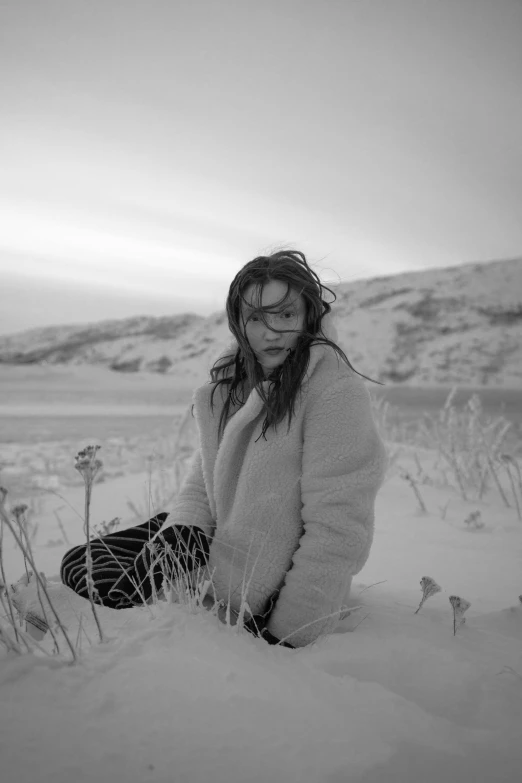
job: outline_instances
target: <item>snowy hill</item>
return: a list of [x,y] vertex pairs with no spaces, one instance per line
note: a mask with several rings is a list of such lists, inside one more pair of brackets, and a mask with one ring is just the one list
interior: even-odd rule
[[[509,260],[394,275],[334,286],[337,298],[334,308],[340,345],[358,370],[382,381],[415,385],[452,384],[522,387],[522,262],[520,258]],[[49,327],[0,338],[0,364],[93,364],[124,372],[144,371],[175,374],[179,377],[204,379],[215,356],[230,340],[225,314],[221,312],[206,318],[191,313],[166,317],[139,317],[90,325]]]

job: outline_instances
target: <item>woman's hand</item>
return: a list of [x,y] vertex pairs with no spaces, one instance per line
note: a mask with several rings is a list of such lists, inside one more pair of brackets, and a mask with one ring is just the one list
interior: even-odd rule
[[[226,605],[220,605],[218,608],[217,615],[221,622],[227,625],[227,609]],[[237,624],[238,614],[230,607],[229,614],[229,618],[228,622],[231,626],[235,626]]]
[[[218,619],[225,624],[227,624],[227,608],[225,603],[221,601],[216,605],[213,598],[207,594],[203,600],[203,606],[217,615]],[[230,607],[229,619],[230,625],[233,626],[237,625],[238,613],[231,608]]]
[[[259,636],[265,640],[270,645],[281,645],[289,648],[294,649],[293,645],[287,642],[283,641],[282,642],[271,634],[262,626],[258,629],[251,627],[249,623],[245,623],[245,628],[256,637]],[[223,602],[218,602],[217,613],[215,602],[208,594],[203,600],[203,605],[208,609],[214,612],[222,623],[227,624],[227,605]],[[238,613],[230,607],[229,616],[229,624],[234,627],[237,623],[238,617]]]

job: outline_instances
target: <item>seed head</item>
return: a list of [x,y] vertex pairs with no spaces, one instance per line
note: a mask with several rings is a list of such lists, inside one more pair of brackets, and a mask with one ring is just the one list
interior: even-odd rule
[[449,596],[449,601],[453,609],[454,619],[454,636],[459,627],[465,624],[464,613],[468,610],[471,605],[471,603],[465,599],[455,595]]
[[75,469],[83,476],[85,483],[92,483],[95,477],[102,465],[102,461],[96,458],[96,454],[100,447],[99,445],[90,445],[79,451],[75,458]]
[[458,596],[453,595],[448,598],[455,612],[463,614],[471,605],[466,599],[461,598]]
[[12,507],[11,512],[14,517],[19,525],[24,521],[26,511],[28,510],[28,506],[25,504],[19,504]]
[[434,579],[428,576],[423,576],[420,581],[420,585],[422,590],[422,598],[418,608],[415,613],[418,613],[420,609],[426,601],[427,599],[441,591],[442,589],[436,582]]
[[435,580],[428,576],[423,576],[420,582],[424,597],[428,598],[432,596],[441,591],[441,587],[437,584]]

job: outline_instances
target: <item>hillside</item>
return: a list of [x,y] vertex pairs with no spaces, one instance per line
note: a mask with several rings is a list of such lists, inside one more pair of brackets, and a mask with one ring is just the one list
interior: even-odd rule
[[[384,382],[414,385],[450,384],[522,387],[522,260],[516,259],[380,277],[334,286],[337,298],[334,308],[340,345],[358,370]],[[115,371],[172,373],[187,378],[203,379],[216,355],[231,340],[224,311],[206,318],[192,314],[157,317],[138,317],[89,325],[47,327],[0,338],[0,364],[87,364],[105,366]]]

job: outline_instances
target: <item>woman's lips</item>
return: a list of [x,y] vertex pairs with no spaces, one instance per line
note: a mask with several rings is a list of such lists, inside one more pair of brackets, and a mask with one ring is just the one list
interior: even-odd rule
[[275,348],[265,349],[264,352],[270,355],[275,355],[283,351],[283,348],[281,347],[279,348]]

